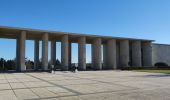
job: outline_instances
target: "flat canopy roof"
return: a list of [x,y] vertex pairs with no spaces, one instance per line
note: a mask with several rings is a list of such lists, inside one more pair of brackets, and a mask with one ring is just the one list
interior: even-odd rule
[[55,40],[60,41],[61,41],[61,36],[66,35],[66,33],[69,37],[69,40],[72,42],[77,42],[78,38],[82,36],[85,36],[87,41],[87,43],[91,43],[93,39],[97,38],[101,38],[103,43],[104,42],[106,42],[104,41],[111,39],[121,40],[125,40],[136,41],[137,40],[145,42],[149,41],[152,42],[155,40],[139,39],[135,38],[131,38],[118,37],[106,36],[96,35],[84,34],[76,33],[64,32],[56,31],[52,31],[37,29],[21,28],[16,27],[0,26],[0,38],[7,38],[16,39],[21,31],[26,31],[27,35],[27,39],[30,40],[38,39],[41,40],[42,34],[45,33],[49,33],[49,40],[57,39]]

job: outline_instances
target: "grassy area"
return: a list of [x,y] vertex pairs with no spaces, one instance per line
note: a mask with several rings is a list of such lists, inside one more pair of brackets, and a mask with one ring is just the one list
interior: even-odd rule
[[153,69],[143,69],[139,70],[133,70],[131,71],[141,72],[145,72],[158,73],[170,74],[170,69],[165,70]]

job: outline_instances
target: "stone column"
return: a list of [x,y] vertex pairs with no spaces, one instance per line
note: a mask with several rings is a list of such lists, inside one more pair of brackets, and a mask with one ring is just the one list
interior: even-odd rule
[[94,46],[95,45],[91,44],[91,66],[92,70],[93,68],[94,59],[93,61],[94,56],[94,48],[93,50]]
[[34,69],[37,70],[38,70],[39,66],[39,40],[34,40]]
[[18,38],[16,40],[16,71],[20,71],[20,59],[19,61],[20,57],[19,55],[20,53],[20,36],[18,36]]
[[120,56],[119,58],[120,54],[120,43],[116,43],[116,57],[117,65],[117,69],[120,69],[120,58],[119,60]]
[[43,33],[42,40],[42,69],[44,70],[48,70],[48,33]]
[[25,47],[26,35],[26,31],[22,31],[20,34],[20,35],[17,40],[17,65],[16,63],[17,67],[17,71],[25,71],[26,70],[25,59]]
[[68,51],[69,49],[68,54],[69,58],[68,56],[69,60],[69,69],[71,69],[72,65],[71,66],[72,62],[72,43],[70,41],[69,45],[68,49],[69,47]]
[[54,65],[55,67],[56,63],[56,40],[52,40],[51,43],[51,65]]
[[103,44],[103,62],[102,69],[107,69],[107,45],[105,44]]
[[129,41],[127,40],[124,40],[120,41],[120,59],[119,63],[120,61],[120,66],[121,68],[126,67],[130,66],[129,65]]
[[69,56],[68,53],[68,48],[69,44],[68,39],[68,35],[64,35],[63,37],[62,35],[61,46],[61,58],[62,70],[68,70],[69,63],[68,60],[69,60],[68,57]]
[[110,39],[112,40],[108,40],[107,45],[107,60],[108,64],[107,62],[107,68],[110,69],[116,69],[117,68],[116,55],[116,40],[114,39]]
[[142,53],[143,57],[143,66],[150,67],[152,66],[152,42],[144,42],[142,43],[143,55]]
[[78,40],[78,66],[80,70],[86,70],[86,38],[84,37],[80,37]]
[[93,52],[92,57],[92,67],[96,70],[101,70],[102,68],[101,54],[101,38],[97,38],[93,41],[92,48],[92,54]]
[[142,61],[141,58],[141,41],[133,41],[132,44],[132,66],[141,67],[142,66],[141,61]]

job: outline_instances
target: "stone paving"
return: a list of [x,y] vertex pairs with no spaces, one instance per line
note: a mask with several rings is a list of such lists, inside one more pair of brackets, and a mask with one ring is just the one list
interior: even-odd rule
[[45,100],[170,100],[170,75],[165,74],[153,73],[138,72],[122,71],[87,71],[75,73],[69,72],[59,72],[59,71],[54,74],[45,72],[39,73],[41,72],[31,73],[0,73],[0,100],[40,100],[38,99]]

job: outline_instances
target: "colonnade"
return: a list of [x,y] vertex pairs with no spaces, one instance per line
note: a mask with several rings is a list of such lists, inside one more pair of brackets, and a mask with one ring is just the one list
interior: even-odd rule
[[[116,39],[112,38],[108,39],[103,42],[103,41],[102,37],[97,37],[93,39],[91,43],[92,47],[91,46],[92,52],[92,68],[96,70],[109,69],[118,69],[119,67],[138,66],[138,67],[145,66],[151,66],[152,64],[152,53],[151,42],[149,41],[134,40],[122,39]],[[38,71],[39,53],[39,41],[42,41],[42,69],[44,70],[48,70],[48,41],[52,42],[51,43],[51,52],[50,50],[51,56],[51,64],[55,66],[56,60],[56,44],[57,40],[53,39],[49,40],[49,33],[43,33],[43,34],[40,39],[35,39],[34,42],[34,69]],[[61,60],[62,70],[68,70],[70,65],[71,65],[71,43],[69,40],[69,34],[63,34],[60,39],[61,45]],[[26,70],[25,61],[25,42],[27,38],[26,31],[23,31],[18,35],[17,40],[17,48],[16,52],[17,64],[17,69],[18,71],[22,71]],[[81,70],[86,70],[86,49],[87,37],[85,36],[80,36],[77,38],[78,48],[78,68]],[[103,55],[103,61],[102,58],[102,53]],[[103,49],[102,47],[103,44]]]

